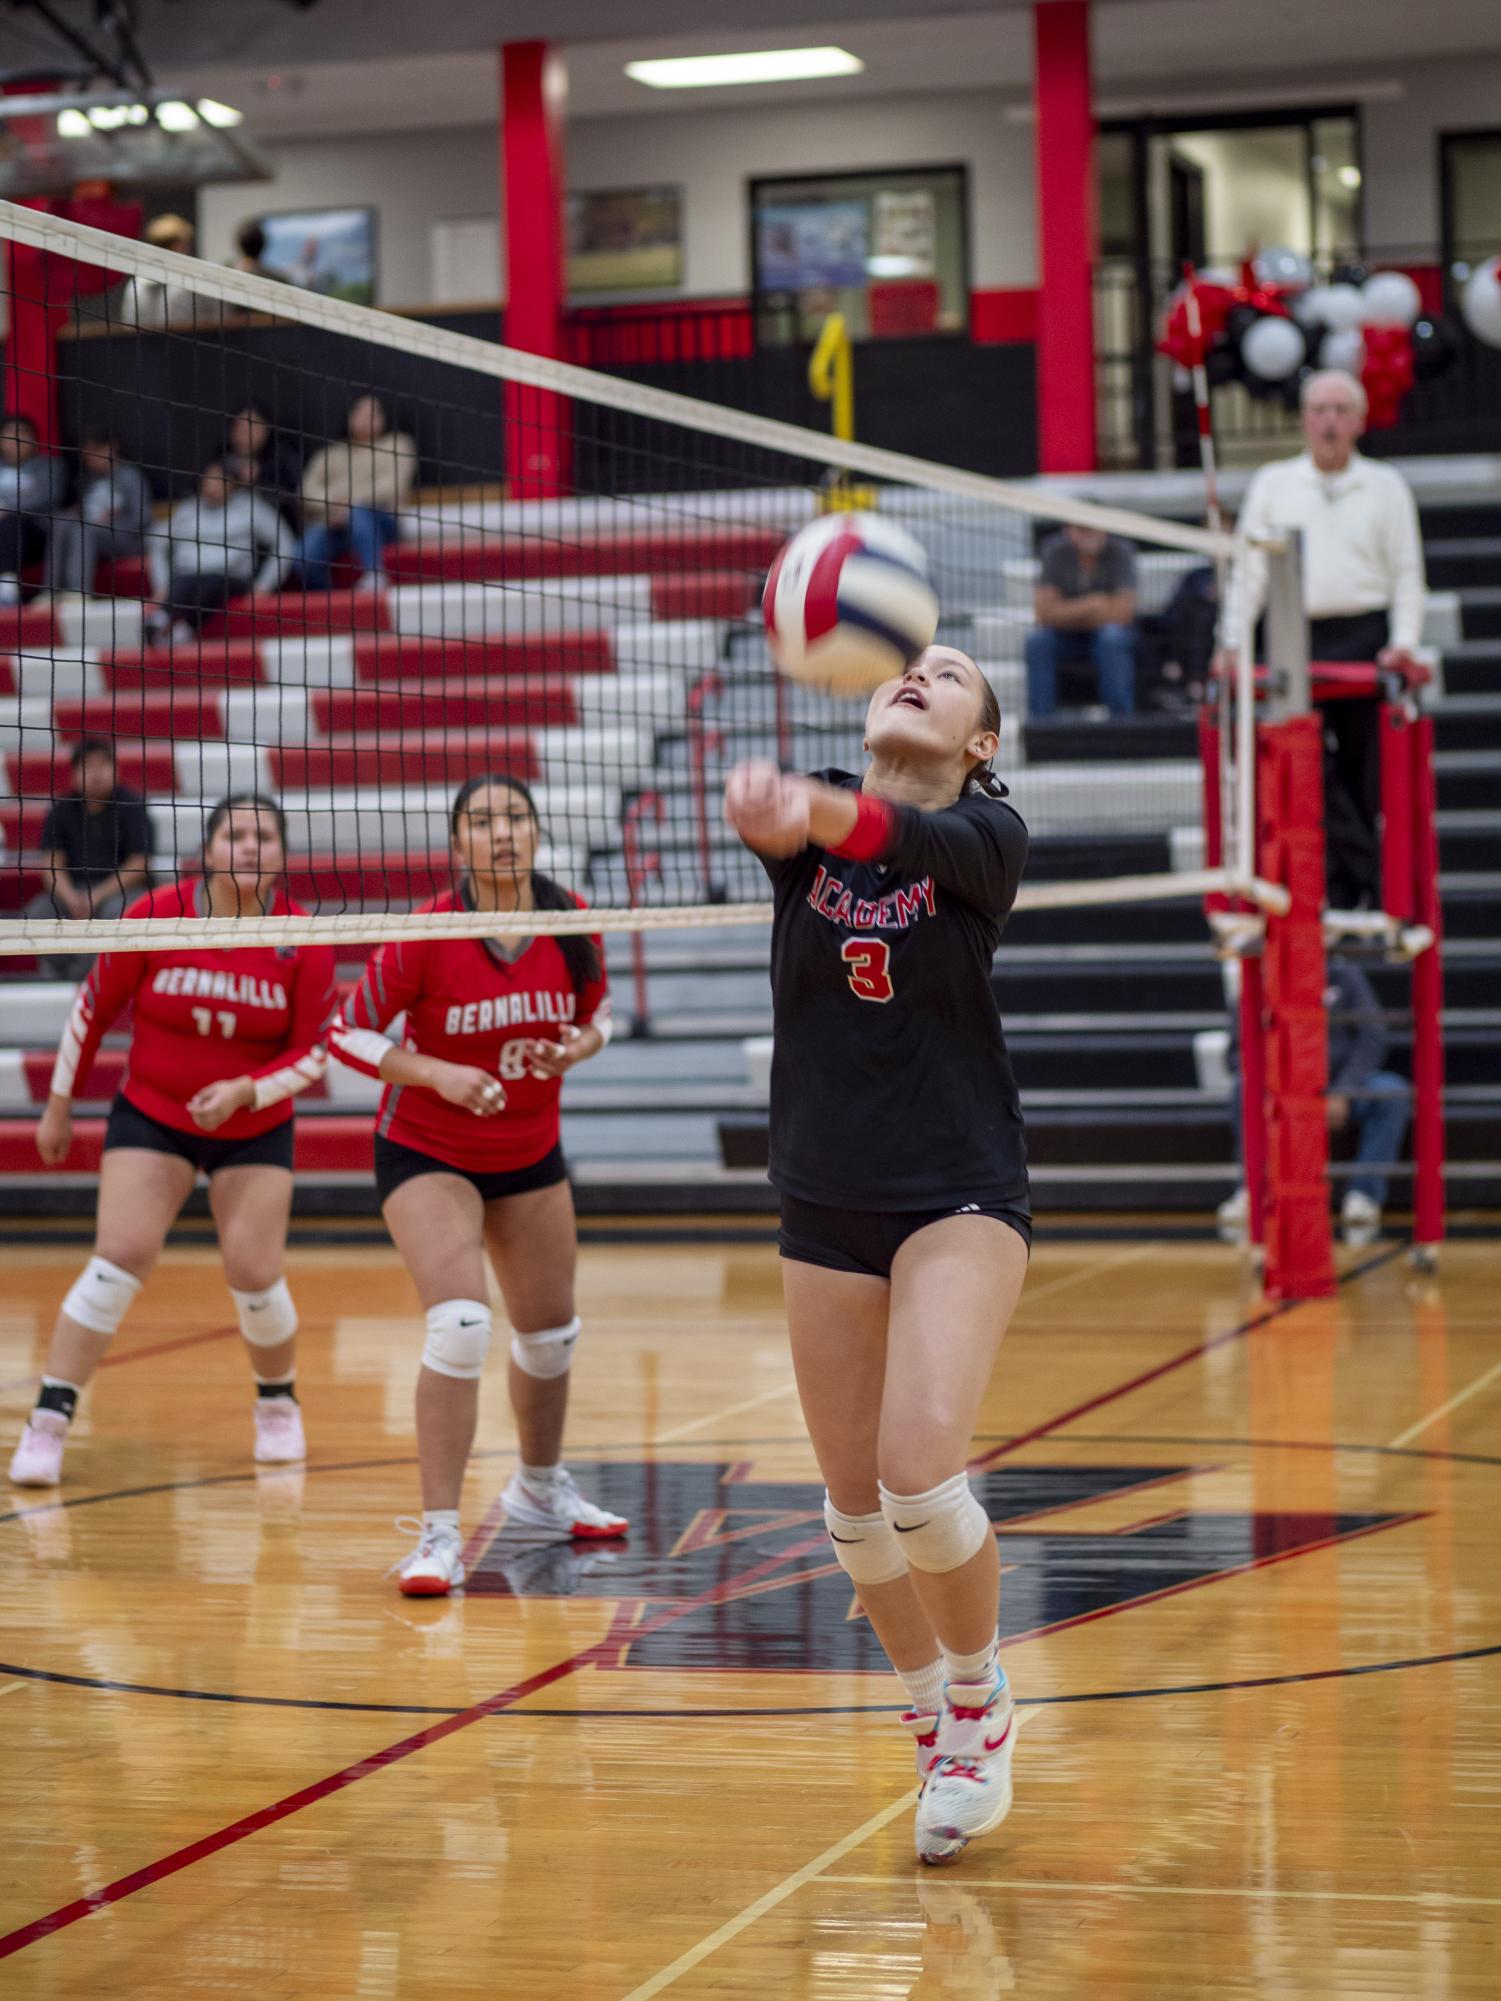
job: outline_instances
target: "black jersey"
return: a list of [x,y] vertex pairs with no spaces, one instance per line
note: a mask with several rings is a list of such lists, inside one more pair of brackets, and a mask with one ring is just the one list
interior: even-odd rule
[[[1024,1127],[991,976],[991,961],[1017,891],[1028,848],[1027,828],[1011,806],[974,792],[939,812],[897,806],[894,839],[883,863],[849,861],[814,846],[788,859],[764,859],[776,899],[771,960],[775,1034],[770,1101],[770,1179],[780,1191],[805,1201],[883,1211],[939,1208],[947,1204],[1024,1205],[1027,1195]],[[814,776],[841,789],[860,789],[858,777],[828,770]]]

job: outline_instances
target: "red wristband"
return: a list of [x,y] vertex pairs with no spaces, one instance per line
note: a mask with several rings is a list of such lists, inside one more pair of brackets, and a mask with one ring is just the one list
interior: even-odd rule
[[856,795],[856,818],[854,826],[846,837],[828,850],[832,854],[858,862],[872,862],[880,859],[891,848],[896,826],[896,813],[887,801],[862,793]]

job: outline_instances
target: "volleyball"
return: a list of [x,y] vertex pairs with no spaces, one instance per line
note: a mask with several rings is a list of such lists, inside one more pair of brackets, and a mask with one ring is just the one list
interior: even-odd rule
[[802,529],[783,547],[770,568],[763,596],[763,612],[771,651],[780,670],[796,680],[842,694],[862,693],[903,672],[934,639],[940,607],[930,581],[927,554],[911,534],[868,512],[825,516]]

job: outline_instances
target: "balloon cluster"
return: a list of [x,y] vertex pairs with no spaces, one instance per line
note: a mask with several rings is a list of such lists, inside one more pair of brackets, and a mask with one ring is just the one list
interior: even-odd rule
[[[1277,248],[1248,259],[1238,275],[1217,269],[1190,273],[1171,302],[1159,349],[1185,370],[1203,365],[1210,385],[1240,380],[1255,397],[1281,400],[1296,409],[1304,380],[1317,369],[1337,369],[1357,377],[1366,389],[1371,427],[1394,425],[1413,383],[1439,375],[1455,357],[1455,338],[1443,321],[1425,314],[1419,285],[1403,271],[1368,272],[1356,264],[1339,266],[1328,283],[1316,284],[1310,261],[1298,252]],[[1471,278],[1497,345],[1501,335],[1501,259]],[[1470,314],[1468,293],[1465,313],[1477,335],[1481,331]],[[1489,271],[1489,289],[1476,283]]]

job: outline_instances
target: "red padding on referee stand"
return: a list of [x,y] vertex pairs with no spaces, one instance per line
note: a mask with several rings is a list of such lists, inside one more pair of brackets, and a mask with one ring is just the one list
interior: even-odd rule
[[1442,1033],[1443,980],[1442,965],[1442,926],[1438,882],[1439,859],[1436,822],[1436,785],[1434,769],[1434,724],[1431,717],[1421,717],[1411,729],[1414,817],[1414,875],[1417,919],[1432,930],[1434,943],[1413,961],[1412,982],[1413,1035],[1413,1070],[1414,1242],[1422,1246],[1436,1246],[1444,1236],[1444,1133],[1443,1110],[1444,1064]]
[[1398,703],[1385,706],[1380,723],[1380,791],[1383,816],[1381,850],[1382,908],[1401,922],[1412,922],[1415,910],[1414,857],[1414,756],[1413,729],[1406,710]]
[[1335,1288],[1327,1181],[1327,1023],[1324,1005],[1322,728],[1320,718],[1309,714],[1258,730],[1258,819],[1260,873],[1288,888],[1293,903],[1287,915],[1268,914],[1264,962],[1264,992],[1269,1064],[1265,1291],[1273,1299],[1324,1297]]

